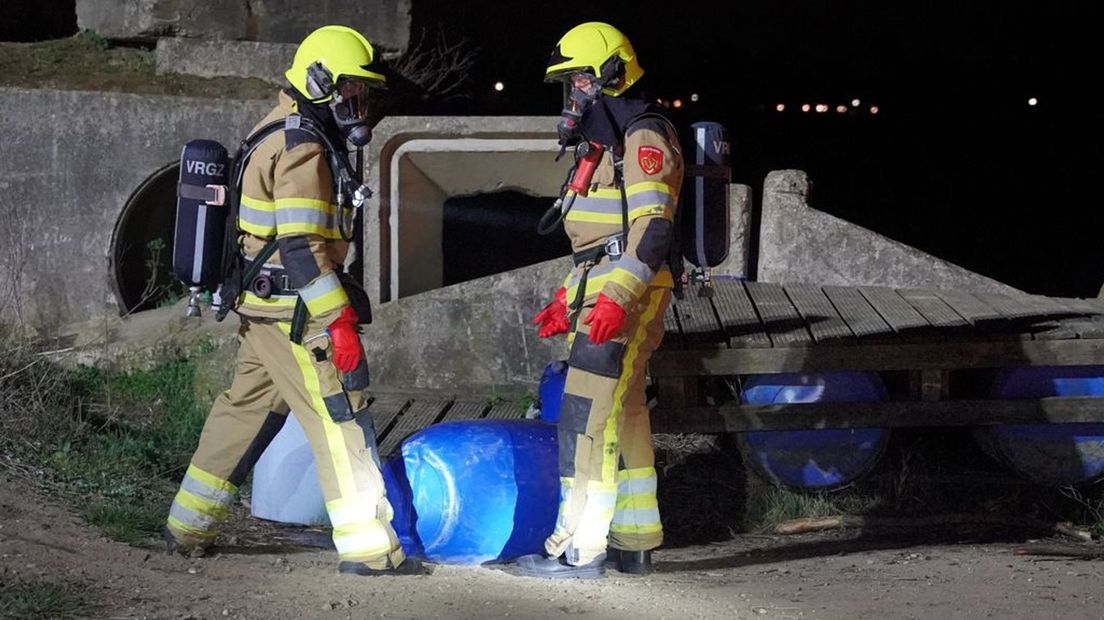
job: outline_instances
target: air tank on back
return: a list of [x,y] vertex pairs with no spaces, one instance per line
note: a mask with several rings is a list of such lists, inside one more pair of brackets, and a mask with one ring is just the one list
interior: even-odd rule
[[730,186],[730,141],[726,129],[717,122],[698,122],[691,125],[692,141],[687,150],[685,165],[685,176],[680,194],[679,211],[679,244],[684,258],[697,268],[710,268],[720,265],[728,255],[730,246],[730,213],[731,209]]
[[[1000,425],[979,427],[974,430],[974,438],[986,453],[1024,477],[1039,483],[1058,486],[1087,483],[1104,476],[1104,424],[1096,423]],[[1033,399],[1049,397],[1104,397],[1104,366],[1041,366],[1005,369],[998,372],[991,386],[990,397],[997,399]]]
[[[846,485],[871,470],[884,450],[889,434],[887,429],[862,428],[794,431],[764,431],[740,433],[738,442],[748,464],[765,478],[779,485],[801,488],[830,489]],[[871,372],[842,371],[816,374],[787,373],[749,376],[743,384],[742,402],[748,404],[764,404],[831,402],[872,402],[886,400],[887,392],[879,376]]]

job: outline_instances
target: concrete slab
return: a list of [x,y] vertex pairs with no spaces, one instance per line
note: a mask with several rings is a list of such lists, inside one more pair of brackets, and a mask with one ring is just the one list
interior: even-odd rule
[[764,183],[757,280],[777,283],[790,282],[823,285],[871,285],[898,288],[922,288],[1009,293],[1020,293],[1017,289],[921,251],[811,207],[808,203],[810,184],[806,173],[797,169],[769,172]]
[[75,0],[78,28],[91,30],[107,38],[130,39],[147,39],[161,36],[298,43],[310,32],[321,25],[330,23],[347,25],[365,34],[381,50],[404,51],[409,43],[412,0],[330,0],[306,3],[289,0],[222,0],[215,2],[208,0]]
[[289,43],[272,43],[249,41],[225,41],[165,37],[158,39],[155,56],[157,74],[184,74],[202,77],[229,77],[258,78],[282,87],[287,85],[283,74],[291,64],[297,45]]

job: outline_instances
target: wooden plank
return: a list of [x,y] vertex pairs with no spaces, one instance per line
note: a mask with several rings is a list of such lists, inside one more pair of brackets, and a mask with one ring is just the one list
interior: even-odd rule
[[708,345],[714,346],[727,341],[723,329],[716,316],[709,299],[697,296],[693,291],[687,291],[683,298],[673,300],[672,304],[677,307],[678,319],[686,344],[690,347]]
[[1075,332],[1078,338],[1104,338],[1104,309],[1099,308],[1090,300],[1078,298],[1047,298],[1053,303],[1075,315],[1058,320],[1062,326]]
[[661,346],[667,349],[678,349],[685,348],[686,344],[678,318],[675,304],[672,302],[664,315],[664,323],[665,335],[664,340]]
[[940,329],[943,333],[964,334],[970,332],[971,324],[943,300],[934,291],[918,289],[899,289],[898,294],[923,316],[930,324]]
[[1075,314],[1062,304],[1048,297],[1035,295],[1029,295],[1020,299],[1024,304],[1035,312],[1036,316],[1031,322],[1029,329],[1036,339],[1066,339],[1079,337],[1077,331],[1062,323],[1063,319],[1069,318]]
[[845,345],[856,343],[855,336],[820,287],[808,284],[785,284],[784,290],[796,309],[805,321],[810,332],[817,343],[831,342],[835,344]]
[[1104,422],[1104,397],[1077,397],[1073,398],[1049,398],[1034,400],[967,400],[842,403],[824,403],[757,405],[734,404],[715,407],[694,407],[675,410],[656,409],[651,412],[652,432],[698,432],[707,433],[825,429],[969,426],[1001,424],[1055,424]]
[[723,279],[719,278],[714,281],[714,292],[713,303],[731,347],[771,347],[771,342],[742,282],[736,279]]
[[832,286],[824,286],[823,290],[853,333],[862,340],[869,341],[894,341],[898,340],[893,330],[862,295],[858,289],[852,287]]
[[480,419],[489,408],[486,403],[478,402],[455,401],[445,414],[442,420],[444,422],[462,420]]
[[380,455],[387,456],[398,448],[402,440],[415,432],[435,423],[451,402],[432,399],[418,399],[413,402],[398,419],[392,428],[380,442]]
[[760,282],[749,281],[744,283],[749,297],[755,305],[756,310],[761,319],[766,331],[775,347],[813,344],[814,340],[802,317],[779,285]]
[[1001,313],[970,293],[959,291],[936,291],[937,295],[961,316],[970,323],[989,340],[1013,340],[1030,339],[1030,337],[1023,338],[1008,319]]
[[503,403],[493,405],[486,414],[485,419],[519,419],[523,418],[525,414],[525,410],[516,403]]
[[901,337],[911,337],[923,334],[929,336],[938,336],[931,328],[931,324],[913,307],[893,289],[882,287],[865,287],[859,287],[859,291],[886,322]]
[[948,370],[971,368],[998,368],[1033,365],[1099,365],[1104,358],[1104,338],[1068,340],[1034,341],[1007,340],[927,343],[896,343],[860,344],[856,346],[819,345],[814,347],[791,347],[764,349],[720,349],[708,351],[657,351],[650,360],[649,369],[653,377],[728,375],[806,371],[811,372],[842,370],[913,370],[931,369]]
[[1073,313],[1082,315],[1082,318],[1089,320],[1104,320],[1104,308],[1096,304],[1095,300],[1079,298],[1059,298],[1055,297],[1048,299]]
[[412,401],[407,396],[384,394],[377,397],[372,403],[370,407],[377,436],[377,441],[381,441],[384,436],[388,433],[391,427],[400,414]]
[[1024,302],[1022,298],[998,293],[977,292],[973,294],[980,300],[984,302],[997,311],[1005,318],[1011,320],[1025,319],[1033,316],[1038,313]]

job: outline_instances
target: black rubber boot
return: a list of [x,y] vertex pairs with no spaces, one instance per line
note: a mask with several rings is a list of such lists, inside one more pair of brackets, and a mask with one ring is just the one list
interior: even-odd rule
[[550,558],[540,554],[532,554],[518,558],[516,575],[552,579],[570,578],[583,579],[596,579],[605,577],[605,566],[606,554],[601,554],[589,563],[577,566],[568,565],[563,557]]
[[619,550],[620,557],[617,570],[623,573],[637,575],[646,575],[654,572],[654,568],[651,557],[651,551],[633,551]]
[[620,570],[621,554],[621,550],[610,547],[607,547],[606,557],[604,564],[607,569]]
[[345,561],[340,562],[338,568],[339,573],[363,576],[403,576],[426,575],[431,574],[431,570],[420,559],[407,557],[398,567],[385,569],[377,569],[370,567],[363,562]]

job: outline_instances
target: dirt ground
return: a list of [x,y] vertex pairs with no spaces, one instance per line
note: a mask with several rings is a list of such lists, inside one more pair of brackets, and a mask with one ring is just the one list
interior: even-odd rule
[[189,559],[109,541],[62,509],[0,474],[0,582],[66,579],[86,584],[98,618],[212,619],[217,618],[285,619],[408,618],[774,618],[799,619],[910,618],[1101,618],[1102,563],[1091,561],[1014,555],[1015,543],[914,542],[900,539],[871,539],[850,532],[789,537],[745,536],[724,543],[656,551],[658,573],[647,577],[613,576],[605,580],[548,582],[515,577],[497,568],[435,565],[433,575],[418,577],[355,577],[336,574],[334,551],[288,542],[309,537],[310,530],[291,531],[256,522],[240,513],[231,528],[237,532],[214,557]]

